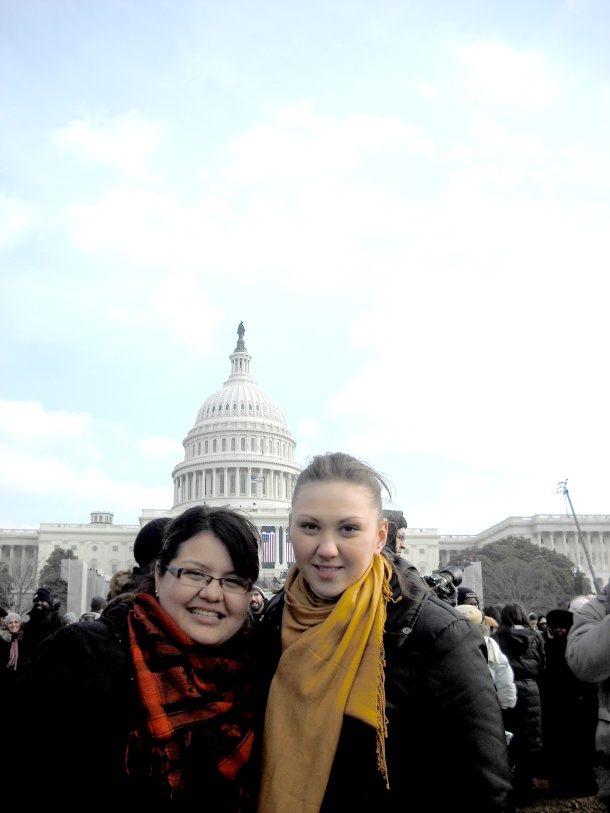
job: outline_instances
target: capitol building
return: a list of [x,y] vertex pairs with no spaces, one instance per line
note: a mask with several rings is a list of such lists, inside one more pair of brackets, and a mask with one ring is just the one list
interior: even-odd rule
[[[245,346],[245,327],[239,323],[237,344],[230,356],[230,374],[222,387],[208,396],[197,412],[194,425],[183,440],[184,458],[173,469],[173,506],[169,509],[143,509],[136,525],[114,525],[112,510],[93,510],[87,524],[41,523],[38,529],[0,529],[1,563],[16,577],[26,571],[38,572],[54,549],[72,550],[83,568],[95,575],[96,583],[83,584],[80,602],[83,612],[92,593],[106,594],[103,587],[113,573],[134,566],[133,543],[139,529],[156,516],[175,516],[195,505],[227,506],[245,511],[261,532],[261,581],[271,587],[281,581],[295,559],[288,533],[288,519],[292,494],[301,467],[295,460],[295,441],[288,428],[279,405],[254,382],[251,375],[252,357]],[[403,555],[417,566],[422,574],[431,574],[441,566],[459,558],[460,551],[470,547],[480,547],[511,535],[523,536],[538,546],[564,554],[580,572],[589,577],[589,569],[573,516],[565,515],[536,515],[532,517],[510,517],[477,535],[457,536],[439,534],[436,529],[407,528],[408,543]],[[605,584],[610,578],[610,515],[579,516],[578,522],[599,582]]]

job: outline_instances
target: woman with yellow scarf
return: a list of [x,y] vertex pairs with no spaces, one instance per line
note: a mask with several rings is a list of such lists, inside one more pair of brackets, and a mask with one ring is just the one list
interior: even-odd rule
[[287,577],[284,590],[272,600],[261,623],[259,651],[264,686],[269,687],[264,726],[259,813],[337,813],[346,809],[382,810],[377,805],[391,803],[404,810],[423,797],[425,809],[494,813],[511,810],[511,778],[501,712],[486,660],[485,643],[480,631],[433,594],[413,568],[385,549],[387,523],[382,510],[382,490],[390,491],[384,480],[365,463],[347,454],[330,453],[315,457],[298,478],[293,497],[289,531],[296,562]]

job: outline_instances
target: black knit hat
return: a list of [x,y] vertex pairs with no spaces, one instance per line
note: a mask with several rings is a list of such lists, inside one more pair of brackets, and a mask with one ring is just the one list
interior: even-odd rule
[[135,538],[133,550],[134,557],[140,568],[145,568],[157,559],[159,553],[163,545],[164,533],[167,526],[171,521],[169,517],[160,517],[152,520],[142,527]]
[[90,607],[92,612],[100,612],[105,606],[107,602],[105,598],[101,596],[93,596],[91,600]]
[[476,600],[477,604],[476,606],[478,607],[478,597],[472,588],[460,586],[458,590],[457,604],[459,605],[464,604],[467,599],[473,598]]
[[546,620],[547,618],[547,627],[552,628],[562,628],[569,629],[572,627],[574,619],[574,614],[568,610],[558,609],[553,609],[547,613]]
[[51,606],[53,602],[50,592],[45,588],[41,587],[36,592],[33,598],[33,601],[39,600],[47,602]]

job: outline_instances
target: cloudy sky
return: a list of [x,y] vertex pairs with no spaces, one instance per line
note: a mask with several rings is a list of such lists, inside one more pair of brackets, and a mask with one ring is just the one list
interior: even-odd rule
[[37,527],[40,522],[88,522],[91,510],[113,510],[116,523],[137,524],[141,509],[172,507],[172,472],[202,402],[228,379],[238,322],[244,320],[254,381],[278,402],[296,442],[299,463],[318,452],[345,450],[368,460],[390,479],[411,527],[438,528],[441,533],[477,533],[509,516],[567,512],[556,483],[566,478],[576,513],[610,514],[608,412],[608,316],[610,144],[610,11],[606,0],[149,0],[0,0],[0,527]]

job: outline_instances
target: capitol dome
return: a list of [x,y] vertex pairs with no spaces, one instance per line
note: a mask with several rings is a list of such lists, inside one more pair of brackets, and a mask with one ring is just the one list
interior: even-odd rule
[[221,388],[208,397],[198,411],[195,424],[182,443],[185,451],[184,460],[173,469],[174,491],[173,516],[197,504],[222,505],[246,511],[262,533],[264,545],[262,564],[268,567],[288,566],[293,560],[291,546],[287,538],[288,518],[294,486],[301,469],[294,457],[296,444],[286,425],[282,411],[274,400],[259,388],[250,375],[251,357],[244,343],[245,327],[239,323],[237,345],[230,357],[231,373]]

